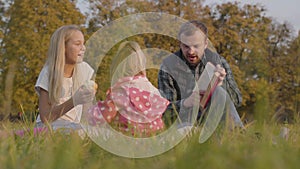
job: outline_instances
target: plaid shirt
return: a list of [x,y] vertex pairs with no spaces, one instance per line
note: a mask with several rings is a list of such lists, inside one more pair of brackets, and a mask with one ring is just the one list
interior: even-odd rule
[[158,88],[162,96],[168,99],[171,103],[168,107],[169,110],[171,110],[171,117],[175,116],[174,111],[173,113],[172,103],[174,104],[178,112],[180,111],[181,104],[184,99],[190,96],[195,86],[195,82],[200,76],[204,69],[207,62],[211,62],[216,65],[216,64],[220,64],[225,70],[227,74],[223,82],[222,87],[227,91],[233,102],[236,106],[240,106],[242,101],[242,96],[240,91],[238,88],[229,65],[225,59],[221,56],[213,52],[206,48],[204,56],[200,62],[197,66],[192,66],[185,60],[181,50],[168,57],[164,60],[160,68],[158,76]]

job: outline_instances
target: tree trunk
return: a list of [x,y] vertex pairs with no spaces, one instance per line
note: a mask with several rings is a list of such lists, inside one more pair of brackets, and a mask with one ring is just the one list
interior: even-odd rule
[[16,73],[17,65],[16,61],[13,61],[9,63],[8,69],[5,80],[4,101],[3,99],[3,112],[6,117],[8,117],[12,112],[11,113],[12,108],[13,90],[14,82],[14,78]]

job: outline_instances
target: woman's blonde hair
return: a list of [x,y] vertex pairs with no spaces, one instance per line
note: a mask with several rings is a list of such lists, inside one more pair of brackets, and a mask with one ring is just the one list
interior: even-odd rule
[[110,72],[111,80],[112,85],[116,83],[120,78],[131,76],[134,76],[138,74],[146,69],[146,60],[145,56],[137,42],[130,41],[126,41],[122,43],[121,43],[119,47],[118,51],[116,55],[113,59]]
[[[68,41],[71,37],[73,33],[77,31],[81,31],[79,27],[75,25],[66,25],[59,28],[55,31],[51,37],[51,38],[48,51],[48,57],[45,65],[48,66],[49,72],[49,86],[48,91],[49,95],[49,99],[51,103],[58,103],[59,99],[61,95],[62,88],[64,75],[65,57],[65,46]],[[73,79],[73,85],[72,90],[75,91],[78,87],[79,86],[77,78],[77,70],[76,66],[75,66],[72,77]]]

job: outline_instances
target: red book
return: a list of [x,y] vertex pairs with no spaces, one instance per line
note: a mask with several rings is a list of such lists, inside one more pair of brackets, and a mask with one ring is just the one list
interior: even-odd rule
[[215,67],[212,63],[208,62],[206,65],[204,70],[199,78],[197,82],[200,93],[201,98],[200,99],[200,105],[202,108],[206,108],[207,104],[209,101],[213,93],[220,81],[219,78],[220,75],[219,72],[215,72]]

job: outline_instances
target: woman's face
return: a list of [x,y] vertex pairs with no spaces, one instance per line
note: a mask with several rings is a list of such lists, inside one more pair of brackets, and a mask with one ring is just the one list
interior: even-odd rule
[[74,32],[73,32],[71,37],[70,38],[66,43],[65,46],[65,50],[66,64],[75,64],[79,62],[82,62],[83,60],[85,49],[86,49],[84,45],[84,37],[81,31],[76,31]]

